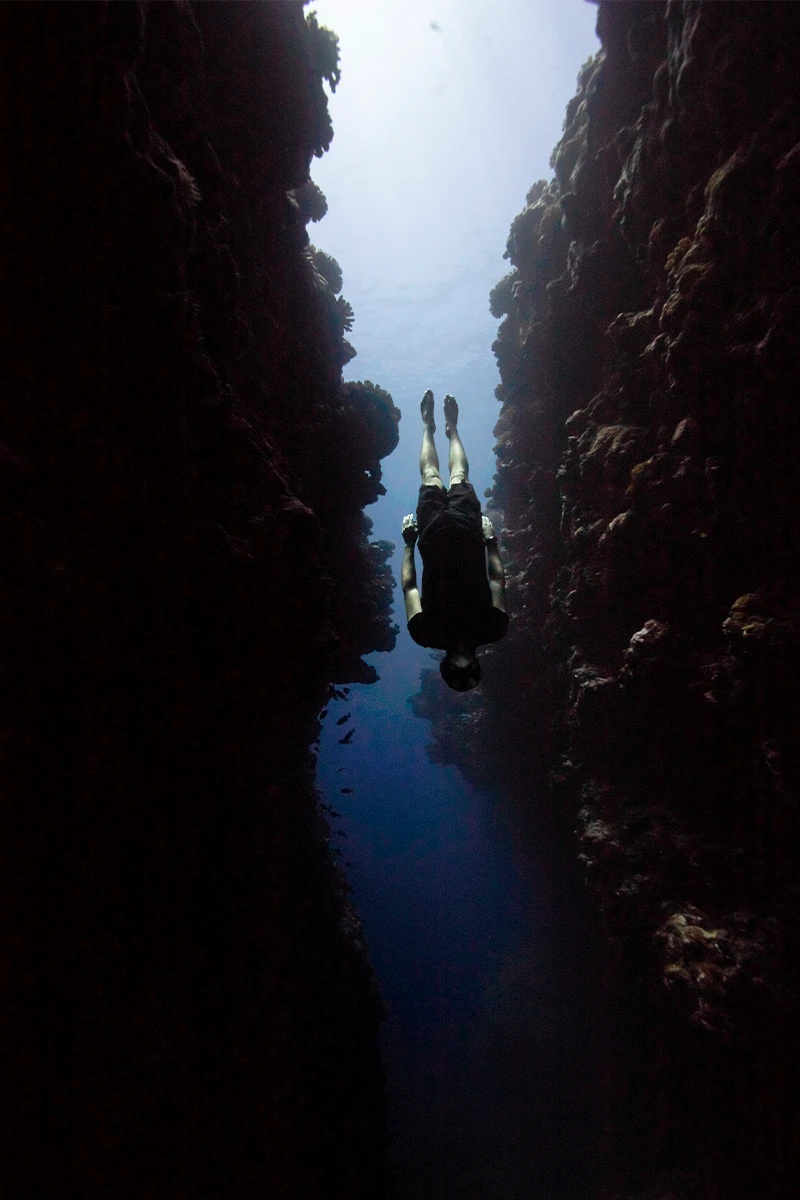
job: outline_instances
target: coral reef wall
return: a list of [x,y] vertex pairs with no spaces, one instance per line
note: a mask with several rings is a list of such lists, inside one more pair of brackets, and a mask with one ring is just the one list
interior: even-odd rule
[[[481,702],[433,717],[435,751],[482,779],[488,762],[510,792],[565,824],[567,853],[580,854],[610,931],[662,986],[664,998],[696,1026],[683,1047],[686,1074],[726,1109],[697,1195],[791,1195],[798,1176],[797,1127],[789,1080],[798,1063],[798,728],[800,533],[797,508],[800,258],[800,10],[795,4],[670,1],[598,4],[601,52],[582,68],[553,160],[554,178],[534,184],[507,240],[512,270],[492,291],[492,311],[502,320],[495,348],[501,376],[494,507],[503,511],[511,626],[506,642],[492,649]],[[544,775],[550,775],[546,804],[535,798]]]
[[355,352],[344,337],[352,320],[336,262],[310,244],[305,225],[326,211],[308,164],[332,139],[322,79],[338,82],[336,39],[297,3],[20,3],[2,7],[3,381],[0,459],[3,646],[0,968],[1,1193],[16,1196],[376,1197],[382,1188],[382,1081],[375,1040],[382,1009],[345,883],[335,867],[312,783],[315,716],[332,683],[375,678],[360,655],[393,646],[386,544],[371,544],[363,508],[380,494],[380,459],[395,448],[399,415],[388,394],[372,383],[342,385],[341,367]]

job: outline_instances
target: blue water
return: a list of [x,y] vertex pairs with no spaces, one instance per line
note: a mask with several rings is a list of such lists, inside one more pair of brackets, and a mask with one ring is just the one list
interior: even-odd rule
[[[631,984],[609,974],[608,949],[594,904],[576,870],[569,870],[549,846],[538,845],[507,798],[471,788],[455,767],[431,764],[426,753],[430,725],[410,712],[406,699],[417,691],[420,670],[436,666],[402,631],[396,652],[370,657],[382,677],[376,686],[352,686],[346,698],[330,702],[320,741],[318,781],[323,800],[340,815],[331,818],[332,846],[340,848],[389,1016],[381,1033],[389,1096],[390,1200],[584,1200],[613,1181],[622,1185],[648,1171],[645,1148],[653,1135],[647,1093],[651,1059],[663,1036],[652,1028],[646,998]],[[338,741],[353,729],[349,744]]]
[[[394,654],[370,656],[382,678],[376,686],[352,686],[346,698],[331,702],[320,742],[318,782],[323,799],[342,815],[332,819],[333,845],[340,847],[367,937],[371,957],[389,1013],[383,1032],[383,1051],[389,1084],[392,1197],[517,1197],[518,1164],[519,1082],[515,1075],[531,1069],[529,1049],[520,1038],[520,1024],[536,1024],[536,999],[529,980],[545,950],[538,928],[536,876],[494,796],[471,788],[455,767],[431,764],[426,754],[430,725],[412,715],[405,701],[418,690],[419,670],[436,666],[403,631]],[[338,742],[351,727],[355,731],[349,745]],[[347,712],[352,719],[335,724]]]

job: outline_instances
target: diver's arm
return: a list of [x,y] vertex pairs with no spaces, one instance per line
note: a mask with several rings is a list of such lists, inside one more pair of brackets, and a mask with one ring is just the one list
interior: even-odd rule
[[406,616],[407,621],[422,611],[421,600],[417,584],[413,545],[406,544],[404,548],[401,578],[402,587],[404,596]]
[[406,616],[407,621],[422,611],[420,594],[417,585],[414,552],[414,548],[417,536],[417,528],[412,516],[407,516],[403,522],[404,549],[401,572],[401,584],[404,596]]
[[487,555],[487,571],[493,607],[506,613],[505,594],[505,577],[503,564],[499,551],[496,537],[493,536],[485,540]]

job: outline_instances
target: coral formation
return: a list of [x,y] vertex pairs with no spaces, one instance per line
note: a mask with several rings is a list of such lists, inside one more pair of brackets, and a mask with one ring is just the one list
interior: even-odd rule
[[[725,1195],[781,1195],[797,1169],[786,1080],[797,1058],[798,846],[798,550],[795,474],[800,456],[798,314],[800,10],[794,5],[673,0],[631,5],[602,1],[598,9],[599,54],[583,66],[552,161],[554,178],[534,184],[507,240],[512,270],[491,293],[492,312],[503,319],[494,348],[500,369],[497,472],[490,503],[504,512],[510,623],[506,642],[494,649],[502,667],[484,683],[482,708],[470,713],[467,744],[452,713],[434,715],[435,754],[457,760],[476,776],[475,764],[491,760],[511,792],[542,809],[540,781],[549,774],[556,819],[577,830],[578,850],[611,932],[668,986],[670,995],[717,1049],[686,1069],[715,1090],[730,1071],[738,1107],[720,1109],[748,1124],[748,1137],[727,1150]],[[721,1157],[709,1156],[703,1197],[720,1185]]]
[[15,4],[2,10],[4,362],[2,455],[3,661],[0,971],[3,1033],[0,1191],[10,1195],[303,1197],[380,1195],[382,1174],[382,1084],[375,1038],[382,1011],[344,879],[335,867],[313,785],[314,715],[333,681],[375,678],[360,656],[394,645],[387,543],[372,543],[363,507],[380,495],[380,460],[396,445],[399,414],[387,393],[372,383],[342,385],[352,317],[336,262],[310,245],[305,225],[326,211],[308,167],[333,136],[322,81],[338,82],[337,40],[297,3]]

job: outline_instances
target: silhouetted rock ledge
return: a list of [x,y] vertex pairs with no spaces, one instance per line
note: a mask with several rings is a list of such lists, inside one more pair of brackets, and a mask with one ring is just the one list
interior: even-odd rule
[[303,1198],[380,1196],[383,1176],[383,1088],[375,1040],[383,1009],[313,787],[314,716],[333,682],[375,678],[360,656],[394,645],[387,543],[373,543],[363,508],[380,494],[380,460],[395,447],[400,413],[377,384],[341,384],[353,311],[342,297],[339,264],[310,244],[305,225],[325,214],[325,199],[309,178],[310,158],[328,148],[332,134],[322,80],[338,81],[337,40],[297,3],[18,3],[0,10],[4,173],[3,441],[0,449],[3,657],[0,962],[0,1021],[2,1025],[0,1191],[10,1196]]
[[[705,1036],[674,1048],[695,1084],[720,1119],[691,1196],[794,1195],[798,1176],[798,1128],[789,1085],[798,1064],[798,781],[800,632],[797,464],[800,460],[800,280],[800,9],[796,4],[672,2],[599,4],[601,52],[583,67],[552,162],[554,178],[534,184],[511,228],[507,250],[512,270],[492,291],[492,312],[502,320],[495,346],[501,376],[494,506],[503,511],[511,624],[482,689],[483,705],[469,714],[434,714],[435,755],[458,761],[479,781],[483,763],[542,821],[564,821],[611,930]],[[550,776],[546,805],[537,785]]]

